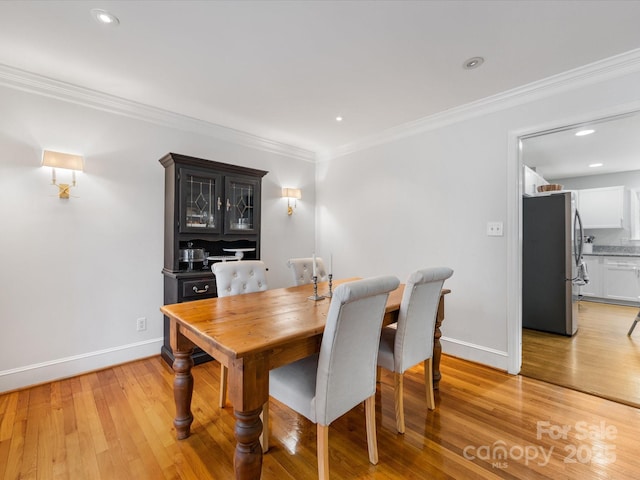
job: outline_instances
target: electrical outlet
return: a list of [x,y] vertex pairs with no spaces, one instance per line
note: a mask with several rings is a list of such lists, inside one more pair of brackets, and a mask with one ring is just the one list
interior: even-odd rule
[[137,331],[145,331],[147,327],[146,323],[146,319],[145,317],[141,317],[136,320],[136,327]]
[[488,222],[487,225],[487,235],[490,236],[503,236],[503,223],[501,222]]

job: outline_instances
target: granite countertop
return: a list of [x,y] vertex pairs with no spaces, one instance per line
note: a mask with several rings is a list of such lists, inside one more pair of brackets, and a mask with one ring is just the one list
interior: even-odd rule
[[636,257],[640,257],[640,247],[636,246],[615,246],[597,245],[593,245],[593,253],[584,253],[584,255],[601,256],[615,256]]

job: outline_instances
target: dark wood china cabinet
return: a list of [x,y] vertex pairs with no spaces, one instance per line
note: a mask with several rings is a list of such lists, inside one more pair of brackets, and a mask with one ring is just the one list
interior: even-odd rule
[[[169,153],[159,160],[165,169],[164,267],[162,271],[164,278],[164,304],[178,303],[217,296],[215,278],[211,270],[211,263],[217,261],[235,261],[238,256],[248,259],[260,259],[261,201],[261,178],[269,172],[173,153]],[[171,366],[174,358],[169,341],[169,319],[164,317],[164,341],[160,355]],[[210,360],[209,356],[197,348],[193,355],[194,362],[198,364]]]

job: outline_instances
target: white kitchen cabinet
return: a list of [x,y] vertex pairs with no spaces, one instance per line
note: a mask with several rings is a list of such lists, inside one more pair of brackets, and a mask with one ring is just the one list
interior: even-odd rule
[[597,297],[602,298],[604,289],[604,272],[603,268],[604,262],[604,257],[600,256],[593,256],[585,255],[583,258],[586,265],[589,278],[589,284],[580,287],[580,294],[586,297]]
[[629,302],[638,302],[640,294],[640,258],[636,257],[619,257],[604,257],[604,289],[603,294],[604,298]]
[[578,197],[578,206],[584,229],[609,228],[628,228],[629,202],[629,193],[624,186],[615,186],[611,187],[597,188],[579,190]]
[[546,185],[550,182],[547,181],[540,175],[535,171],[529,167],[524,166],[524,195],[533,196],[537,194],[537,187],[541,185]]

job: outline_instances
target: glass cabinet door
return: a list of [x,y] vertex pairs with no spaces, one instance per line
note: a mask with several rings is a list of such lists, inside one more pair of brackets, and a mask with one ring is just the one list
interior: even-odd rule
[[220,214],[222,206],[221,191],[221,175],[210,175],[188,170],[182,170],[180,178],[180,232],[206,232],[211,233],[220,232]]
[[255,233],[257,230],[257,222],[259,222],[259,203],[260,199],[259,182],[251,179],[245,179],[227,176],[225,180],[225,195],[226,199],[225,224],[225,233]]

